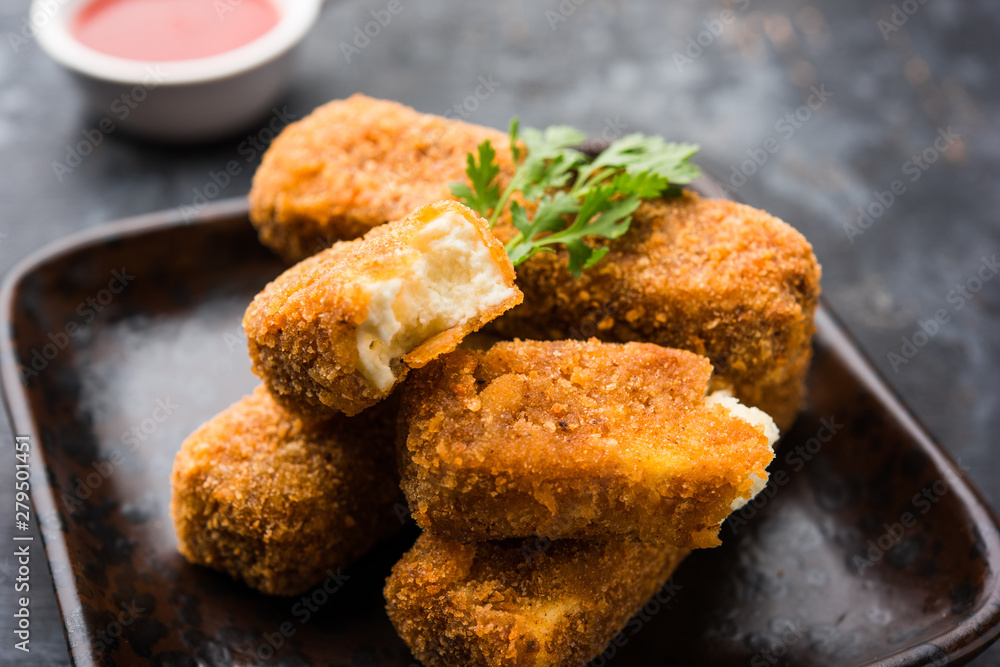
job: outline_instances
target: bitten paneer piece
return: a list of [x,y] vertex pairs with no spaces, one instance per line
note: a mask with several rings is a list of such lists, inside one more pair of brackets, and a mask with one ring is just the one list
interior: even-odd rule
[[543,552],[532,551],[535,540],[464,544],[424,533],[393,569],[385,588],[388,616],[414,655],[427,667],[578,667],[599,654],[635,613],[664,584],[688,552],[671,546],[621,542],[555,541]]
[[403,219],[374,229],[361,240],[341,243],[290,268],[258,294],[248,308],[243,321],[254,372],[263,379],[276,399],[288,408],[304,415],[342,412],[352,416],[384,399],[412,368],[419,368],[438,355],[454,350],[464,337],[522,301],[522,294],[514,284],[514,267],[482,217],[456,202],[446,201],[424,206]]
[[353,419],[341,416],[323,422],[305,423],[279,406],[262,386],[196,430],[183,444],[173,464],[171,510],[181,553],[191,562],[224,572],[267,594],[294,596],[328,577],[327,571],[348,566],[381,540],[401,528],[393,508],[402,500],[395,470],[394,444],[396,407],[391,400]]
[[[635,213],[628,233],[613,241],[595,239],[595,243],[611,248],[606,257],[576,280],[568,271],[566,253],[540,253],[517,267],[518,283],[525,295],[523,304],[495,323],[492,330],[506,338],[520,337],[542,340],[595,337],[610,342],[644,341],[708,356],[719,382],[731,386],[738,399],[769,414],[783,432],[791,427],[803,401],[822,272],[808,241],[792,227],[763,211],[730,201],[706,199],[687,191],[680,196],[644,202]],[[515,233],[501,222],[494,232],[504,241]]]
[[506,182],[514,171],[506,135],[496,130],[420,112],[394,102],[357,95],[321,106],[304,119],[285,128],[268,149],[255,175],[249,198],[251,219],[258,231],[262,243],[289,261],[299,261],[338,241],[358,238],[374,227],[400,218],[425,203],[451,198],[449,182],[465,180],[466,156],[488,138],[496,149]]
[[595,341],[500,342],[484,353],[456,351],[413,375],[404,388],[401,415],[402,485],[417,523],[426,531],[460,541],[524,537],[621,539],[670,544],[685,548],[716,546],[721,522],[763,487],[778,431],[766,414],[722,393],[706,397],[712,365],[702,356],[647,344],[611,344]]

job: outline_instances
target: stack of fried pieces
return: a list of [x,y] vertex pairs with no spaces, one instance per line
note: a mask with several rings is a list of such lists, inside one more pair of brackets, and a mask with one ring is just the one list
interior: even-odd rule
[[[358,96],[328,104],[282,133],[265,157],[251,192],[251,215],[263,242],[295,264],[256,297],[243,318],[253,367],[265,384],[188,437],[175,461],[172,510],[182,553],[191,561],[222,570],[269,594],[298,594],[351,563],[400,526],[396,510],[401,488],[422,534],[392,572],[385,589],[389,617],[416,657],[429,666],[581,665],[597,655],[693,549],[715,546],[722,521],[763,487],[778,430],[789,427],[803,398],[820,272],[808,242],[787,224],[751,207],[684,194],[642,204],[625,236],[609,242],[609,255],[577,280],[565,269],[565,257],[541,253],[514,270],[502,247],[514,230],[503,218],[493,230],[475,213],[451,199],[448,183],[463,180],[466,155],[487,138],[498,148],[504,178],[514,171],[505,136],[493,130],[416,112],[397,104]],[[483,327],[504,341],[476,350],[462,340]]]

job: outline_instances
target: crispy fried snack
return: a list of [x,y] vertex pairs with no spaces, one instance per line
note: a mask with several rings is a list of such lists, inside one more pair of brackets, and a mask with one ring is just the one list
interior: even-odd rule
[[607,344],[595,340],[550,342],[519,341],[498,343],[487,352],[456,351],[412,375],[404,388],[400,440],[403,487],[416,522],[426,531],[461,541],[523,537],[623,539],[672,544],[684,548],[715,546],[721,521],[763,487],[777,432],[770,418],[759,410],[743,406],[730,396],[705,397],[712,369],[708,360],[695,354],[646,344]]
[[[805,375],[810,361],[815,312],[820,291],[820,268],[809,244],[794,228],[762,211],[729,201],[704,199],[690,192],[681,196],[644,203],[636,213],[628,233],[609,243],[610,253],[577,280],[567,271],[565,252],[541,253],[517,267],[518,284],[525,293],[524,303],[496,322],[493,329],[505,337],[523,337],[543,340],[593,337],[612,342],[643,341],[694,352],[709,357],[721,384],[731,385],[737,398],[768,413],[783,431],[791,426],[803,400]],[[514,233],[512,228],[498,226],[495,231],[502,241]]]
[[427,667],[578,667],[597,655],[670,576],[687,552],[670,546],[619,542],[555,541],[544,552],[536,553],[531,542],[510,541],[467,544],[450,541],[425,533],[396,566],[386,584],[385,593],[390,619],[415,656]]
[[[517,268],[518,283],[525,293],[525,302],[496,323],[496,331],[506,337],[553,339],[597,337],[612,342],[642,341],[689,350],[710,357],[721,384],[730,384],[741,401],[769,413],[783,431],[791,426],[804,398],[804,376],[810,361],[813,318],[819,295],[820,268],[808,242],[793,228],[760,210],[726,201],[705,200],[691,193],[644,204],[635,215],[629,233],[610,243],[611,253],[576,282],[565,268],[566,256],[540,253]],[[252,217],[264,243],[288,258],[299,259],[336,240],[355,238],[383,221],[397,219],[422,203],[450,197],[448,182],[465,180],[466,155],[487,138],[497,150],[501,185],[511,178],[513,165],[506,136],[496,130],[419,113],[395,103],[358,96],[330,103],[288,129],[274,142],[255,178],[251,199]],[[495,232],[504,241],[514,232],[503,216]]]
[[419,368],[438,355],[453,350],[463,338],[521,301],[522,294],[514,284],[514,270],[501,244],[491,235],[486,222],[466,207],[450,200],[422,207],[404,219],[372,230],[362,241],[343,242],[289,269],[259,293],[247,310],[243,322],[255,374],[262,378],[280,403],[302,414],[342,412],[352,416],[386,397],[411,368]]
[[508,142],[503,132],[423,113],[393,102],[355,95],[346,100],[333,101],[315,110],[310,116],[287,127],[271,145],[255,175],[250,196],[250,215],[263,243],[291,262],[306,258],[337,241],[358,238],[375,226],[403,217],[422,204],[451,198],[448,183],[465,179],[466,155],[488,138],[493,144],[506,173],[505,180],[514,172]]
[[220,570],[267,594],[294,595],[327,578],[327,571],[348,566],[376,543],[401,528],[393,508],[401,499],[394,463],[395,406],[390,401],[355,418],[339,416],[326,422],[306,424],[277,405],[262,386],[212,419],[186,439],[175,460],[172,478],[173,491],[171,509],[181,552],[191,562]]

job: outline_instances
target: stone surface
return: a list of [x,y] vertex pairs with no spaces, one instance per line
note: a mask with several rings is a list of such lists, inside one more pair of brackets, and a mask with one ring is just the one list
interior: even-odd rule
[[[465,115],[474,122],[503,127],[514,113],[527,125],[569,122],[595,134],[642,130],[702,144],[702,166],[730,184],[736,196],[788,220],[807,235],[823,265],[825,293],[835,311],[919,418],[960,462],[990,502],[1000,503],[1000,450],[993,444],[1000,426],[996,372],[1000,358],[1000,277],[984,281],[976,294],[958,292],[1000,248],[1000,69],[1000,9],[987,0],[917,2],[913,15],[895,14],[889,2],[769,0],[659,2],[655,0],[409,2],[349,63],[341,48],[386,2],[331,2],[304,47],[288,95],[278,106],[299,117],[322,102],[358,91],[401,101],[424,111]],[[43,54],[33,39],[18,39],[28,15],[28,0],[9,0],[0,5],[0,267],[5,272],[29,252],[72,231],[126,216],[191,204],[226,162],[237,159],[241,169],[217,198],[244,196],[268,133],[260,127],[204,147],[155,146],[112,132],[68,174],[54,169],[100,120],[87,114],[69,76]],[[0,556],[0,663],[64,665],[68,660],[59,617],[45,581],[44,560],[34,552],[31,654],[12,649],[14,557]],[[889,353],[903,355],[903,344],[938,314],[947,320],[911,360],[893,363]],[[0,450],[13,471],[12,436],[5,416],[0,418]],[[13,508],[13,473],[0,474],[0,507]],[[871,222],[851,239],[846,224],[857,224],[859,206],[872,210]],[[498,83],[484,101],[473,98],[481,76]],[[979,659],[976,665],[1000,665],[1000,646]],[[898,180],[896,200],[879,210],[878,200]],[[913,157],[926,153],[924,170]]]

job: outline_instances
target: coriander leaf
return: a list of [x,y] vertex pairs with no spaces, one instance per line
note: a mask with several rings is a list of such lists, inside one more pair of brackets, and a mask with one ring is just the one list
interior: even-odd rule
[[528,219],[526,209],[517,202],[513,202],[510,207],[512,220],[513,225],[521,232],[521,234],[526,236],[530,234],[531,226],[531,221]]
[[501,170],[496,161],[496,152],[489,140],[485,140],[478,148],[479,160],[477,164],[474,154],[467,155],[467,166],[466,173],[473,187],[465,183],[453,183],[450,187],[452,194],[458,198],[461,202],[477,212],[484,217],[489,217],[497,207],[500,197],[500,187],[495,181]]
[[579,159],[569,152],[558,155],[553,159],[543,162],[538,162],[529,159],[523,167],[526,182],[522,185],[521,190],[525,198],[530,200],[539,198],[547,190],[564,187],[573,176],[573,170],[579,163]]
[[577,213],[580,208],[580,204],[576,198],[563,191],[558,191],[551,195],[542,198],[539,202],[532,225],[532,233],[529,238],[545,232],[554,232],[564,224],[563,217],[568,214]]
[[557,247],[565,247],[569,258],[568,269],[577,278],[609,253],[607,245],[592,247],[587,237],[616,239],[628,230],[634,213],[643,200],[679,194],[677,185],[689,183],[702,174],[690,160],[699,147],[692,144],[667,142],[660,137],[632,134],[617,140],[594,159],[577,148],[586,140],[585,134],[569,126],[553,126],[543,130],[521,128],[518,119],[513,118],[508,133],[515,173],[502,192],[497,181],[500,171],[492,145],[488,141],[479,147],[478,157],[469,154],[467,174],[470,184],[453,184],[451,191],[465,203],[488,219],[491,229],[508,206],[517,234],[504,245],[508,255],[515,266],[540,252],[555,252]]
[[653,199],[662,195],[669,185],[669,181],[666,177],[649,172],[644,172],[634,175],[622,174],[617,177],[614,183],[615,188],[621,193],[634,194],[641,199]]
[[566,192],[560,191],[544,197],[538,203],[534,219],[529,221],[525,210],[517,201],[511,204],[512,222],[520,233],[505,244],[507,250],[513,264],[517,265],[540,250],[552,251],[536,244],[532,251],[532,240],[541,234],[558,230],[565,225],[564,216],[577,212],[579,208],[579,200]]
[[466,183],[457,182],[450,184],[451,194],[459,200],[463,204],[474,210],[481,215],[486,215],[482,209],[476,194]]
[[509,135],[510,148],[514,163],[516,164],[520,162],[521,154],[521,149],[518,143],[519,141],[519,118],[515,116],[511,120],[508,133]]
[[579,212],[580,204],[576,198],[565,192],[557,192],[552,195],[548,195],[539,200],[534,218],[527,229],[519,229],[527,239],[531,239],[541,234],[555,231],[565,226],[564,216]]
[[517,202],[512,202],[510,210],[513,224],[521,232],[504,246],[513,265],[517,265],[540,251],[549,250],[534,244],[530,241],[535,235],[534,230],[538,223],[538,215],[533,222],[528,219],[526,209]]
[[[585,195],[574,220],[569,226],[562,230],[535,240],[538,246],[566,245],[569,255],[569,270],[577,279],[584,268],[590,268],[608,252],[606,248],[595,255],[595,251],[582,240],[588,236],[597,236],[611,239],[618,238],[626,232],[631,222],[631,214],[639,207],[640,197],[634,193],[624,197],[620,196],[624,189],[632,184],[636,179],[624,173],[608,184],[592,189]],[[647,176],[643,174],[642,179],[647,180]]]
[[621,138],[609,145],[586,169],[581,171],[581,178],[586,180],[608,168],[623,169],[628,173],[636,175],[646,171],[663,177],[673,184],[686,184],[701,176],[701,171],[688,161],[700,148],[694,144],[666,142],[662,137],[645,135],[636,133]]
[[567,149],[571,149],[582,144],[586,139],[586,135],[582,132],[569,126],[560,125],[548,127],[543,131],[532,128],[525,129],[522,136],[528,151],[529,159],[541,161],[557,157]]
[[573,170],[587,159],[586,155],[570,147],[581,142],[584,137],[583,133],[565,126],[554,126],[543,132],[529,128],[524,131],[524,137],[520,135],[519,123],[516,118],[511,124],[509,132],[512,152],[518,160],[522,154],[516,143],[522,139],[527,149],[525,159],[519,163],[511,181],[500,196],[498,203],[488,221],[491,228],[495,225],[512,194],[517,191],[521,192],[525,200],[532,201],[537,200],[547,191],[564,187],[573,178]]
[[593,249],[588,246],[579,239],[574,239],[565,242],[569,257],[568,265],[568,269],[575,279],[578,279],[582,273],[584,266],[588,265],[594,253]]
[[568,269],[575,279],[579,279],[583,271],[592,267],[608,253],[609,249],[606,247],[592,248],[585,244],[582,240],[577,239],[565,243],[569,256]]
[[538,253],[543,251],[554,252],[554,250],[537,245],[535,245],[530,242],[522,241],[508,248],[507,251],[513,265],[518,265]]
[[633,195],[619,201],[600,212],[598,216],[586,224],[583,228],[585,234],[611,239],[619,238],[628,230],[631,220],[631,214],[639,207],[640,199]]
[[570,226],[563,230],[541,240],[542,242],[576,236],[595,235],[607,238],[617,238],[627,230],[628,222],[624,222],[639,207],[640,197],[634,193],[623,197],[615,197],[624,191],[622,185],[633,178],[622,174],[611,183],[591,190],[585,195],[576,218]]
[[589,258],[588,257],[583,266],[583,270],[589,269],[602,259],[610,250],[606,245],[593,250]]
[[527,150],[527,156],[515,177],[516,184],[526,199],[531,200],[537,199],[548,190],[565,187],[573,176],[573,171],[587,160],[587,156],[574,148],[585,140],[585,134],[568,126],[553,126],[544,131],[528,128],[524,130],[523,140]]

